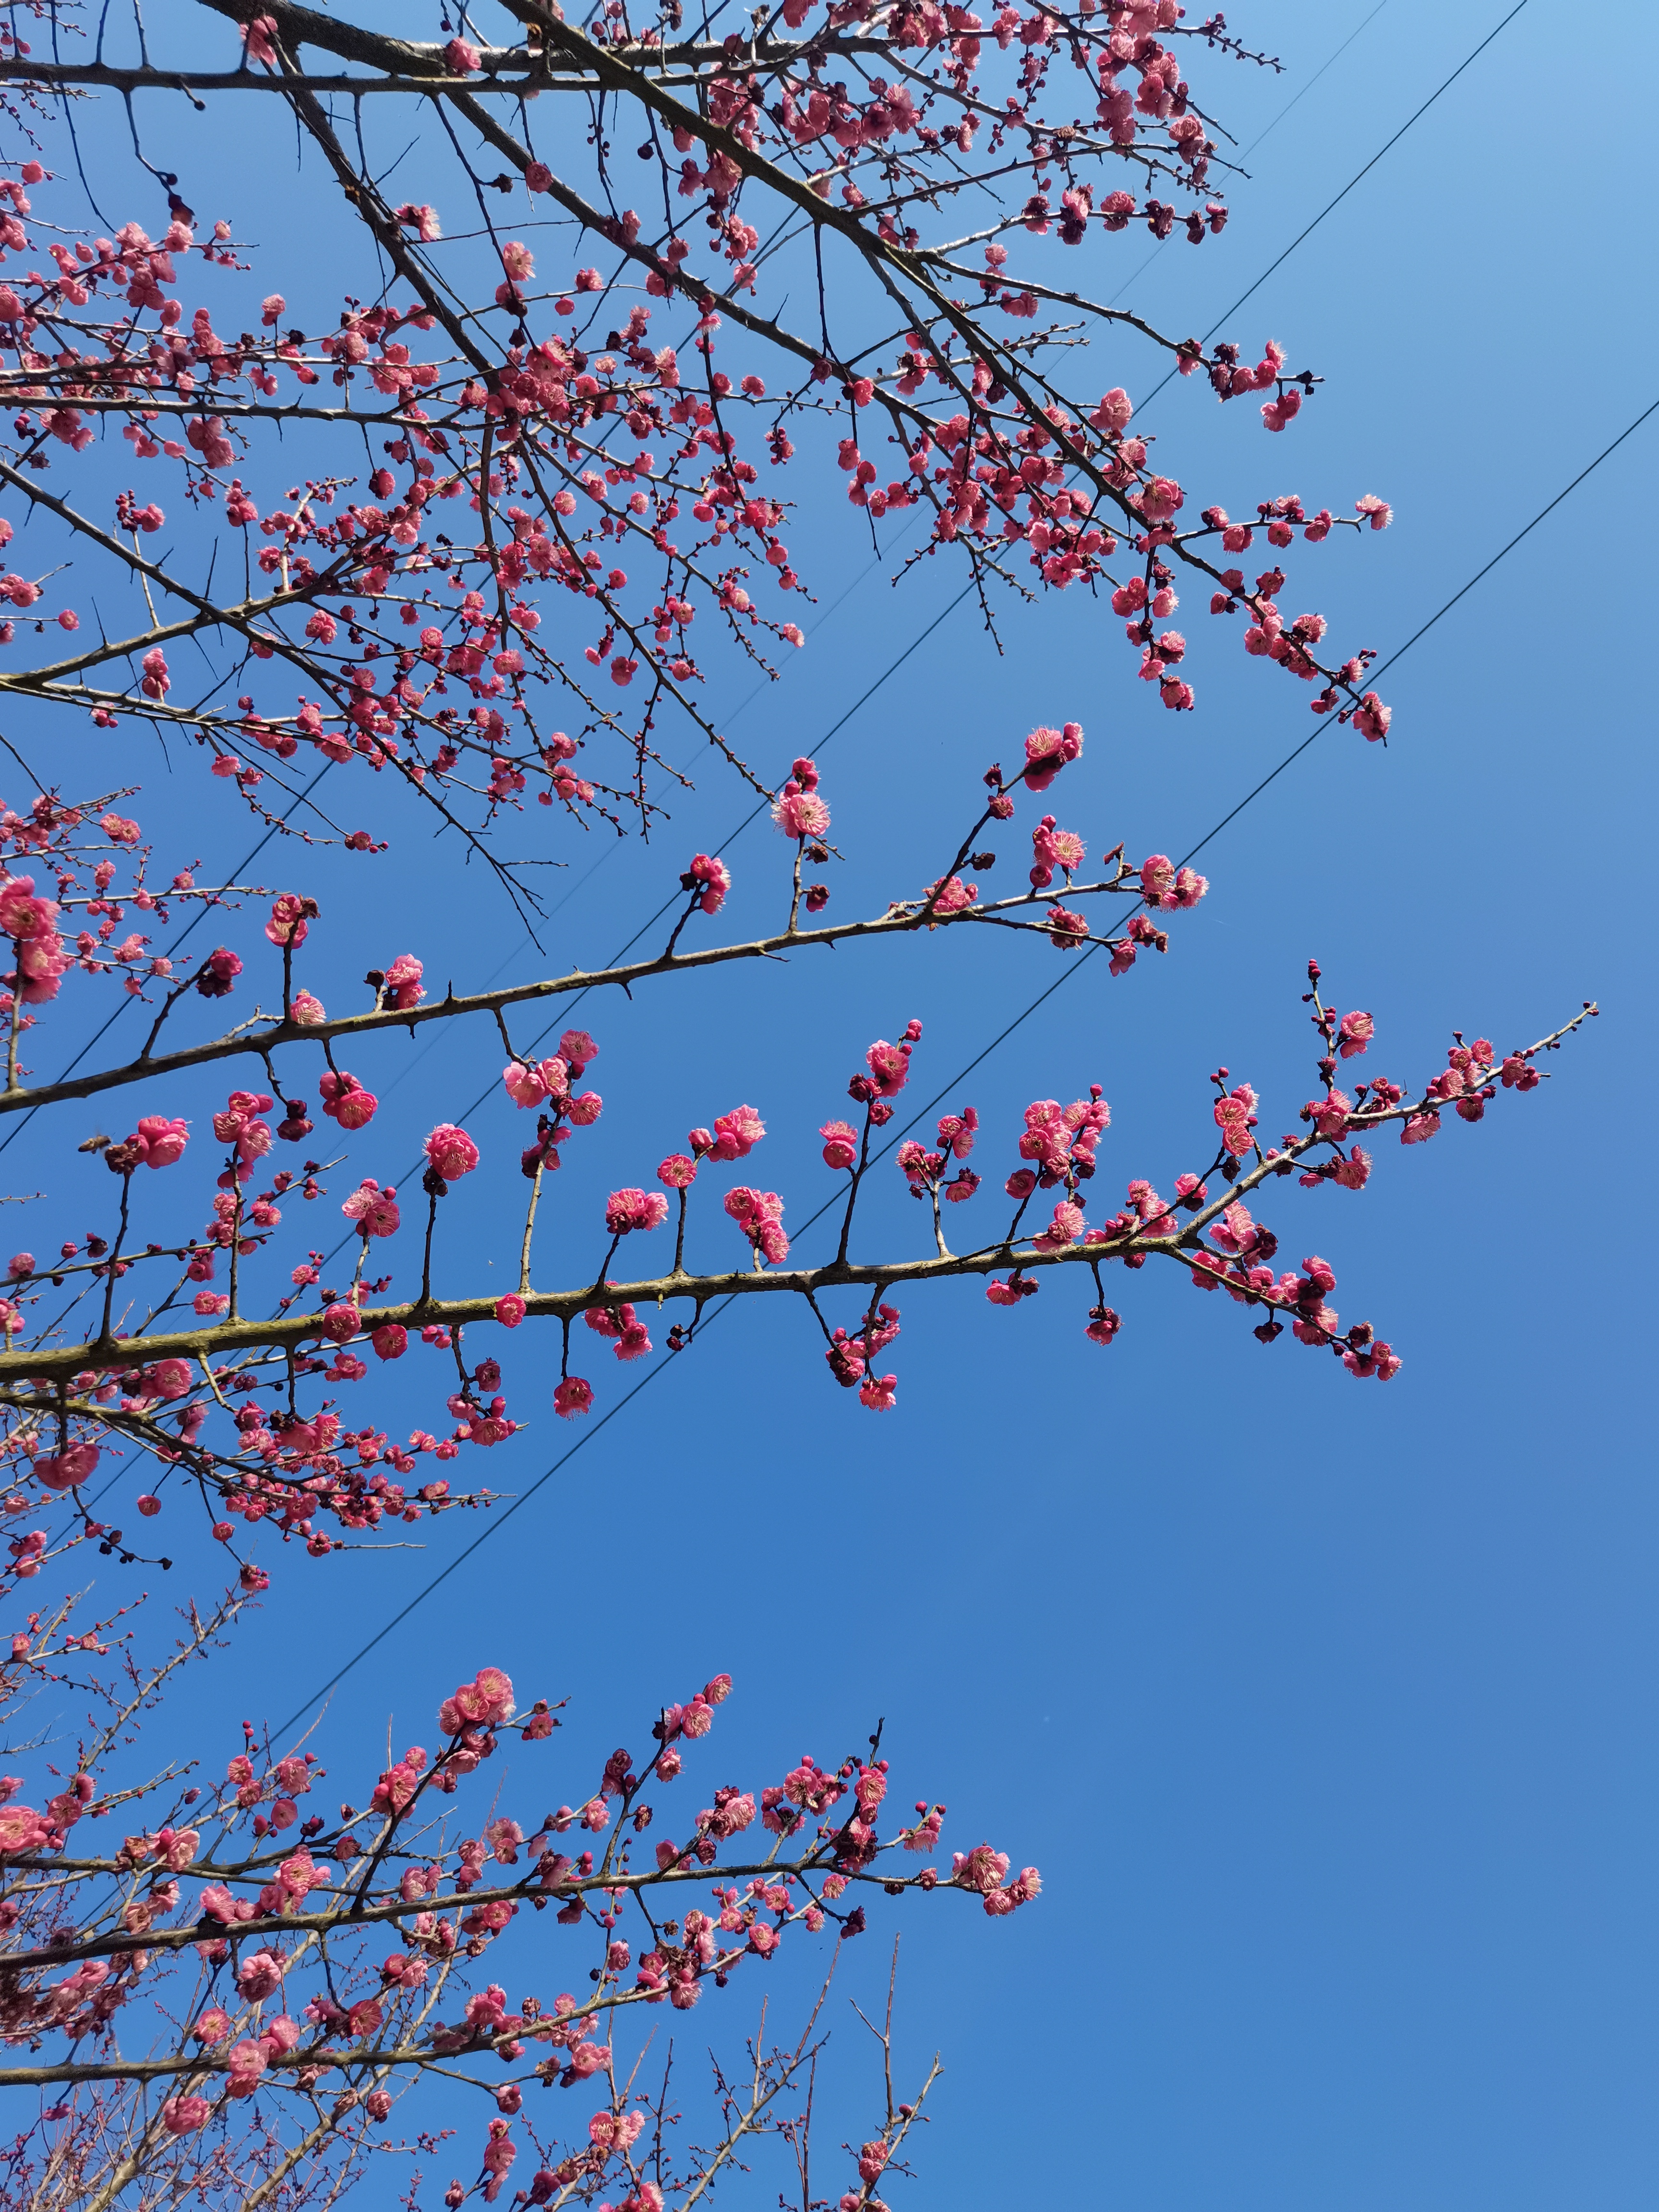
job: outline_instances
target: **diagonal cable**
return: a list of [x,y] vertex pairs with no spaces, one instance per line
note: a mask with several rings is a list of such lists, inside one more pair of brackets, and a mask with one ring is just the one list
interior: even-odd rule
[[[1512,9],[1437,87],[1396,131],[1203,335],[1205,343],[1255,293],[1358,185],[1525,8],[1529,0],[1518,0]],[[1171,368],[1140,404],[1143,409],[1180,371]]]
[[[276,1732],[280,1736],[369,1655],[653,1381],[670,1369],[670,1361],[653,1367],[480,1534],[345,1662],[285,1720]],[[1394,666],[1438,622],[1657,410],[1656,399],[1403,643],[1380,666]],[[1054,982],[1039,994],[872,1155],[872,1163],[884,1157],[1048,1000],[1079,974],[1100,948],[1091,944]],[[1323,724],[1188,850],[1182,866],[1204,848],[1322,733],[1328,725]],[[812,1226],[840,1202],[836,1193],[801,1224],[802,1231]],[[715,1304],[698,1329],[702,1334],[733,1302],[730,1297]]]
[[[1241,165],[1319,82],[1389,3],[1389,0],[1379,0],[1371,10],[1261,131],[1236,157]],[[1169,240],[1159,240],[1140,265],[1106,304],[1109,307],[1118,304],[1165,250]]]

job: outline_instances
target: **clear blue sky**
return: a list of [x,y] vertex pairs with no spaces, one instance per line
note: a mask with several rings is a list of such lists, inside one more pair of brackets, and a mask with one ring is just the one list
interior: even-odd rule
[[[1649,1413],[1653,1321],[1626,1104],[1650,1085],[1652,724],[1643,519],[1656,489],[1656,418],[1405,660],[1382,689],[1396,706],[1387,752],[1334,730],[1206,853],[1212,889],[1169,954],[1114,983],[1097,962],[980,1069],[988,1169],[1029,1098],[1104,1085],[1115,1115],[1096,1190],[1170,1178],[1201,1148],[1209,1069],[1224,1061],[1288,1127],[1311,1087],[1300,992],[1310,954],[1342,1004],[1377,1018],[1370,1069],[1426,1073],[1453,1029],[1528,1042],[1597,997],[1606,1011],[1550,1081],[1427,1147],[1382,1150],[1370,1188],[1280,1194],[1271,1209],[1287,1256],[1333,1261],[1344,1318],[1369,1316],[1407,1364],[1386,1389],[1286,1340],[1264,1352],[1243,1316],[1148,1268],[1111,1286],[1126,1327],[1103,1352],[1084,1341],[1085,1297],[1055,1282],[1015,1313],[991,1310],[977,1288],[910,1294],[884,1418],[828,1382],[807,1316],[744,1310],[724,1322],[595,1439],[354,1677],[328,1724],[334,1775],[428,1729],[435,1698],[486,1660],[532,1695],[570,1693],[569,1731],[525,1780],[537,1811],[719,1667],[738,1684],[695,1784],[773,1778],[857,1747],[880,1716],[899,1799],[942,1797],[948,1845],[991,1835],[1046,1894],[1012,1922],[986,1923],[955,1899],[907,1917],[901,2014],[912,2061],[939,2048],[947,2066],[917,2182],[890,2192],[897,2206],[1116,2203],[1139,2212],[1646,2212],[1659,2190],[1655,1861],[1658,1504]],[[1395,502],[1395,529],[1298,550],[1289,597],[1386,653],[1401,642],[1655,396],[1648,147],[1656,58],[1652,10],[1607,7],[1564,45],[1563,18],[1535,0],[1228,327],[1243,344],[1278,337],[1328,380],[1271,444],[1252,418],[1173,386],[1148,413],[1167,459],[1207,496],[1244,512],[1276,492],[1337,509],[1375,489]],[[1207,634],[1192,603],[1198,711],[1171,717],[1133,679],[1120,626],[1074,598],[1006,615],[1000,657],[963,609],[860,711],[822,757],[844,869],[836,908],[871,909],[938,872],[921,826],[944,792],[949,836],[982,767],[1039,721],[1076,717],[1089,744],[1054,799],[1097,850],[1182,851],[1250,788],[1307,727],[1300,690]],[[1054,977],[1047,945],[963,941],[711,977],[589,1006],[607,1112],[550,1192],[550,1282],[594,1264],[598,1203],[611,1185],[641,1180],[690,1124],[747,1099],[772,1129],[757,1176],[800,1220],[825,1192],[816,1130],[860,1054],[915,1013],[929,1095]],[[1239,9],[1289,67],[1281,79],[1212,62],[1210,100],[1249,141],[1363,26],[1250,159],[1225,235],[1197,252],[1133,232],[1089,249],[1153,320],[1203,331],[1505,10],[1368,0]],[[731,781],[708,775],[662,841],[577,852],[545,954],[392,801],[392,854],[318,859],[319,975],[360,974],[365,945],[459,987],[607,954],[744,808]],[[282,1562],[281,1589],[173,1710],[227,1756],[241,1714],[283,1714],[355,1649],[478,1524],[441,1522],[422,1552]],[[823,615],[805,651],[732,732],[769,776],[809,749],[958,586],[942,563],[894,590],[878,572]],[[431,1122],[463,1109],[499,1064],[483,1031],[358,1070],[387,1100],[356,1170],[385,1178]],[[489,1472],[522,1492],[572,1440],[527,1329],[502,1349],[512,1409],[532,1423]],[[244,827],[192,769],[145,795],[198,850],[234,855]],[[103,1199],[68,1141],[32,1130],[6,1164],[6,1188],[60,1194],[66,1209]],[[738,927],[770,910],[783,848],[763,823],[730,849]],[[839,519],[794,532],[828,610],[868,555]],[[400,1424],[434,1373],[404,1370],[360,1386],[361,1416]],[[471,1125],[502,1170],[478,1177],[515,1205],[511,1115],[497,1099]],[[862,1242],[921,1235],[896,1170]],[[732,2050],[752,2019],[736,1990],[696,2017]],[[1103,358],[1098,383],[1153,380],[1145,353]],[[878,1931],[854,1978],[872,1988],[885,1966]],[[252,235],[270,203],[226,209]]]

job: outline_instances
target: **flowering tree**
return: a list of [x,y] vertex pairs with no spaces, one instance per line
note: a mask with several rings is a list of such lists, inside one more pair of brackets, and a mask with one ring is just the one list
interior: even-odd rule
[[[637,2007],[696,2003],[800,1927],[845,1938],[876,1887],[977,1896],[994,1918],[1038,1888],[988,1844],[895,1874],[891,1852],[934,1850],[943,1808],[882,1835],[879,1745],[755,1791],[721,1786],[679,1843],[640,1844],[681,1746],[708,1733],[726,1678],[659,1712],[650,1760],[613,1755],[595,1789],[539,1823],[498,1812],[458,1840],[445,1806],[510,1730],[536,1745],[557,1724],[488,1668],[443,1706],[440,1749],[413,1749],[333,1820],[300,1804],[319,1777],[316,1753],[251,1733],[209,1786],[137,1766],[131,1727],[182,1659],[221,1644],[281,1555],[320,1559],[363,1532],[441,1514],[477,1495],[448,1464],[516,1427],[497,1329],[556,1328],[560,1415],[579,1419],[604,1387],[588,1378],[654,1352],[647,1315],[672,1306],[666,1348],[688,1348],[712,1303],[793,1297],[820,1337],[830,1379],[879,1412],[903,1286],[976,1276],[994,1306],[1033,1296],[1054,1268],[1092,1343],[1119,1334],[1104,1270],[1170,1264],[1354,1376],[1389,1380],[1401,1358],[1365,1324],[1342,1325],[1325,1259],[1276,1268],[1274,1183],[1364,1188],[1383,1136],[1406,1146],[1540,1081],[1540,1060],[1584,1016],[1507,1052],[1455,1034],[1443,1066],[1409,1084],[1356,1079],[1376,1038],[1309,968],[1312,1094],[1273,1142],[1256,1088],[1219,1067],[1183,1142],[1091,1224],[1090,1186],[1110,1109],[1080,1070],[1079,1097],[1031,1102],[1019,1127],[982,1131],[968,1101],[912,1137],[903,1095],[923,1032],[849,1043],[848,1103],[767,1104],[822,1115],[823,1189],[786,1198],[727,1176],[765,1139],[763,1112],[745,1102],[588,1202],[586,1246],[559,1253],[560,1288],[535,1241],[544,1182],[600,1115],[598,1043],[557,1001],[812,946],[956,930],[1013,929],[1124,975],[1208,886],[1164,854],[1091,865],[1083,836],[1036,809],[1079,755],[1077,722],[986,736],[979,789],[946,798],[884,910],[829,919],[831,811],[809,757],[775,791],[737,753],[702,702],[722,652],[770,666],[807,585],[785,542],[792,501],[808,507],[841,478],[879,545],[965,562],[988,620],[1001,593],[1109,597],[1135,659],[1174,712],[1194,705],[1180,581],[1316,713],[1380,741],[1390,711],[1316,613],[1286,618],[1281,560],[1390,511],[1371,494],[1314,509],[1273,495],[1237,520],[1154,465],[1127,390],[1086,365],[1129,332],[1282,434],[1316,390],[1274,342],[1260,348],[1170,336],[1098,303],[1071,279],[1104,233],[1212,240],[1225,222],[1223,137],[1186,65],[1262,59],[1170,0],[995,15],[933,0],[787,0],[719,36],[676,0],[647,23],[607,0],[579,26],[553,0],[507,0],[493,45],[464,16],[446,40],[415,40],[301,7],[180,0],[120,49],[64,4],[38,0],[52,58],[0,29],[10,152],[0,180],[7,695],[20,773],[38,730],[62,772],[0,820],[0,931],[13,948],[4,999],[6,1116],[117,1092],[118,1139],[91,1137],[112,1179],[98,1228],[11,1260],[0,1405],[15,1596],[90,1545],[129,1564],[152,1522],[195,1504],[232,1564],[236,1586],[145,1661],[101,1619],[76,1630],[69,1597],[49,1596],[15,1632],[3,1684],[25,1692],[72,1682],[86,1654],[123,1654],[60,1790],[8,1779],[0,1813],[0,2027],[30,2058],[2,2075],[44,2099],[10,2157],[18,2201],[102,2207],[188,2191],[261,2204],[327,2195],[380,2142],[395,2100],[435,2072],[487,2081],[494,2112],[472,2185],[493,2202],[531,2148],[533,2203],[696,2202],[751,2136],[778,2133],[798,2163],[803,2210],[816,2017],[721,2080],[713,2148],[677,2149],[665,2105],[617,2046]],[[726,944],[713,931],[732,873],[718,854],[689,854],[661,940],[642,957],[441,998],[424,981],[429,947],[371,968],[366,1004],[331,1015],[312,981],[325,926],[301,853],[275,894],[173,854],[123,811],[136,732],[172,735],[259,820],[283,831],[325,773],[371,814],[388,778],[429,807],[532,918],[535,893],[494,830],[546,808],[555,842],[604,823],[659,834],[685,740],[771,805],[783,843],[768,934]],[[340,221],[330,249],[352,270],[343,312],[284,239],[255,250],[171,150],[181,95],[196,107],[279,101],[289,112]],[[432,1130],[416,1196],[375,1147],[380,1033],[487,1024],[500,1040],[502,1091],[488,1124]],[[495,1233],[517,1288],[487,1291],[446,1262],[445,1214],[485,1148],[512,1146],[524,1177],[523,1213]],[[90,118],[122,104],[161,228],[85,227],[77,149]],[[495,1950],[527,1907],[596,1933],[591,1989],[508,2004]],[[140,1049],[52,1073],[52,1018],[76,994],[143,1001]],[[372,1364],[413,1358],[432,1425],[352,1428],[345,1396]],[[896,1170],[932,1232],[872,1259],[858,1241],[869,1178]],[[894,2103],[834,2189],[843,2209],[877,2203],[918,2099]],[[524,2083],[598,2087],[601,2101],[563,2141],[522,2112]],[[209,909],[229,941],[175,967],[141,926]],[[374,183],[407,108],[429,125],[410,200]],[[1030,831],[1027,881],[983,896],[986,839]],[[143,1804],[118,1847],[81,1856],[83,1820]],[[210,1131],[176,1110],[179,1079],[223,1079]],[[346,1169],[313,1249],[283,1232]],[[222,1000],[258,986],[278,1006],[215,1033]],[[374,827],[337,832],[368,866],[386,849]]]

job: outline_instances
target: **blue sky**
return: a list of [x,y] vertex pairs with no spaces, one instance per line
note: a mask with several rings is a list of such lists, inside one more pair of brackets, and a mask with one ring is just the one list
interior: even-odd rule
[[[829,1384],[809,1316],[761,1302],[724,1320],[581,1451],[350,1679],[327,1723],[331,1766],[380,1760],[389,1712],[402,1740],[461,1674],[505,1663],[524,1693],[572,1697],[571,1727],[529,1779],[535,1801],[574,1798],[661,1700],[732,1672],[704,1781],[772,1778],[860,1745],[880,1716],[898,1799],[942,1798],[948,1845],[988,1835],[1044,1872],[1045,1894],[1012,1922],[985,1923],[953,1898],[904,1918],[902,2021],[912,2062],[940,2050],[946,2071],[920,2175],[897,2205],[977,2208],[1036,2199],[1133,2205],[1136,2212],[1545,2212],[1649,2206],[1658,2184],[1654,1853],[1656,1511],[1642,1225],[1630,1219],[1632,1105],[1650,1083],[1652,716],[1641,520],[1655,494],[1652,422],[1407,657],[1382,687],[1396,708],[1389,747],[1333,729],[1206,852],[1212,890],[1168,957],[1114,982],[1093,963],[988,1060],[948,1103],[974,1103],[988,1173],[1031,1099],[1103,1085],[1114,1110],[1097,1189],[1144,1173],[1166,1190],[1209,1129],[1207,1071],[1224,1061],[1287,1127],[1310,1091],[1312,1052],[1299,996],[1310,955],[1378,1027],[1368,1073],[1439,1066],[1451,1028],[1528,1042],[1596,997],[1606,1011],[1529,1097],[1427,1146],[1382,1149],[1364,1194],[1277,1194],[1269,1214],[1289,1258],[1324,1254],[1344,1319],[1364,1314],[1405,1356],[1386,1389],[1286,1340],[1264,1352],[1241,1314],[1157,1269],[1109,1291],[1126,1327],[1109,1352],[1084,1340],[1086,1297],[1053,1280],[1017,1312],[988,1306],[976,1286],[914,1293],[894,1360],[898,1407],[878,1418]],[[1227,327],[1248,348],[1276,336],[1328,380],[1284,438],[1175,385],[1146,413],[1182,482],[1246,513],[1277,492],[1341,511],[1374,489],[1394,503],[1387,535],[1297,550],[1289,598],[1330,614],[1337,635],[1388,654],[1654,398],[1644,159],[1656,37],[1650,10],[1601,10],[1593,40],[1564,53],[1559,15],[1529,7]],[[1123,641],[1076,595],[1006,612],[999,653],[969,606],[945,621],[821,755],[837,837],[836,911],[872,910],[935,874],[981,773],[1038,720],[1086,726],[1084,758],[1049,800],[1096,849],[1185,851],[1307,732],[1305,702],[1188,607],[1199,708],[1164,713]],[[742,1099],[770,1130],[756,1174],[800,1221],[827,1194],[816,1125],[838,1109],[865,1043],[925,1024],[912,1087],[923,1098],[1054,981],[1046,944],[964,942],[964,932],[589,1003],[606,1111],[550,1191],[547,1280],[593,1266],[604,1192]],[[1224,234],[1197,253],[1139,233],[1095,245],[1129,304],[1175,331],[1205,330],[1505,11],[1361,3],[1238,11],[1235,27],[1282,52],[1286,73],[1211,64],[1212,103],[1247,143],[1341,47],[1297,107],[1267,133]],[[422,821],[385,794],[392,852],[378,862],[319,854],[318,973],[337,988],[404,948],[458,985],[603,957],[664,896],[684,854],[726,850],[737,929],[775,909],[787,856],[764,822],[727,847],[739,792],[706,773],[651,848],[592,846],[560,856],[574,882],[539,951]],[[245,1712],[288,1712],[479,1525],[422,1530],[425,1551],[280,1562],[282,1587],[172,1709],[210,1757]],[[927,623],[960,579],[940,562],[894,589],[837,513],[792,535],[822,610],[781,684],[730,719],[761,774],[811,749]],[[418,1053],[390,1042],[357,1069],[386,1101],[352,1172],[385,1180],[422,1133],[466,1105],[499,1064],[483,1030]],[[490,1194],[515,1206],[512,1114],[498,1098],[470,1123],[487,1151],[470,1209],[452,1204],[453,1265],[470,1283],[508,1263]],[[551,1417],[546,1340],[502,1340],[510,1407],[532,1424],[489,1467],[521,1492],[574,1439]],[[169,782],[158,759],[144,795],[192,851],[243,850],[244,826],[192,770]],[[10,1149],[7,1187],[46,1188],[77,1234],[94,1168],[38,1124]],[[441,1410],[435,1373],[371,1378],[360,1417],[428,1425]],[[860,1243],[898,1251],[921,1232],[895,1169]],[[734,2043],[751,2023],[741,1995],[696,2026]],[[850,1962],[860,1993],[884,1972],[878,1931]],[[1127,341],[1102,383],[1155,381]],[[837,2027],[837,2067],[855,2087],[853,2035]],[[707,1217],[708,1265],[734,1240]]]

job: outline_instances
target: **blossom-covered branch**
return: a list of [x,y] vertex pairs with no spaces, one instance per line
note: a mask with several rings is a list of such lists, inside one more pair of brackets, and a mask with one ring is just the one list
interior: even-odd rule
[[[1322,659],[1323,617],[1281,614],[1282,548],[1328,537],[1340,518],[1276,495],[1243,523],[1194,502],[1135,431],[1124,386],[1079,393],[1058,380],[1074,352],[1071,325],[1035,326],[1053,308],[1104,337],[1133,337],[1228,398],[1260,392],[1269,429],[1283,429],[1318,382],[1270,343],[1259,359],[1165,334],[1048,273],[1054,253],[1139,223],[1200,242],[1223,227],[1218,133],[1182,70],[1180,40],[1242,53],[1218,19],[1187,27],[1173,2],[1054,15],[855,0],[786,0],[782,25],[720,41],[677,40],[678,0],[647,26],[610,3],[586,29],[528,0],[506,11],[526,35],[498,47],[413,42],[286,3],[249,21],[231,0],[204,0],[198,30],[241,24],[243,63],[199,75],[157,58],[0,67],[25,101],[255,86],[289,102],[381,265],[415,295],[400,304],[370,271],[337,328],[286,325],[287,297],[267,295],[258,331],[220,332],[214,307],[168,297],[182,264],[236,276],[248,265],[225,218],[205,237],[177,191],[161,239],[139,227],[50,246],[58,270],[0,287],[0,390],[17,410],[0,474],[47,534],[94,549],[142,618],[125,635],[0,672],[0,690],[119,729],[130,715],[184,726],[246,797],[302,750],[397,776],[471,835],[534,796],[576,820],[653,818],[660,718],[672,709],[753,781],[698,699],[711,665],[691,630],[700,613],[763,667],[775,644],[803,642],[788,595],[805,590],[783,536],[788,507],[760,479],[793,460],[799,440],[838,468],[877,536],[920,524],[896,551],[965,550],[989,617],[988,587],[1106,590],[1167,706],[1193,704],[1188,639],[1167,628],[1182,565],[1203,582],[1214,613],[1249,612],[1245,646],[1316,687],[1313,703],[1382,737],[1389,712],[1364,685],[1368,653]],[[135,460],[170,465],[189,507],[246,539],[241,567],[270,588],[225,598],[139,550],[170,526],[160,501],[118,489],[112,527],[41,480],[55,462],[94,461],[118,425]],[[664,221],[620,208],[605,156],[558,174],[521,132],[532,92],[636,114]],[[382,199],[362,143],[365,89],[439,105],[443,193],[477,210],[477,231],[447,241],[433,200]],[[286,414],[384,446],[367,485],[328,468],[275,501],[257,488],[270,424]],[[532,247],[505,234],[519,192],[561,206],[600,259],[538,281]],[[10,182],[3,247],[25,251],[46,168],[31,160]],[[0,592],[40,630],[54,598],[48,576],[9,574]],[[191,638],[210,646],[216,678],[188,699],[172,648]],[[1092,179],[1125,167],[1193,204],[1105,191]],[[653,314],[689,309],[690,343],[647,342]],[[682,227],[696,215],[724,267],[700,276]],[[1261,532],[1275,557],[1253,580],[1229,564]],[[261,696],[271,665],[304,684],[298,708]],[[522,876],[479,846],[528,912],[534,896]],[[304,69],[306,47],[351,65],[343,77]],[[330,103],[349,97],[360,143],[349,147]],[[1389,508],[1369,495],[1348,520],[1381,527]],[[1013,235],[1035,261],[1017,276],[1002,239]],[[874,288],[861,311],[842,293],[854,273]],[[963,196],[985,201],[988,220],[961,228]],[[787,388],[768,396],[765,356],[782,362]],[[578,726],[550,728],[548,692]],[[325,377],[341,395],[331,409],[309,398]],[[803,289],[817,313],[782,319]],[[831,293],[825,249],[847,261]],[[785,598],[767,612],[756,575]]]
[[[0,1905],[9,1943],[0,1978],[0,2039],[50,2055],[0,2069],[0,2086],[53,2094],[58,2160],[110,2203],[133,2183],[199,2179],[202,2146],[252,2114],[254,2171],[266,2187],[295,2155],[348,2157],[427,2074],[477,2089],[492,2116],[481,2131],[483,2197],[492,2200],[526,2136],[542,2163],[529,2202],[584,2199],[602,2176],[635,2191],[635,2212],[694,2201],[738,2143],[768,2132],[767,2115],[823,2041],[821,1995],[792,2051],[753,2047],[747,2094],[722,2095],[724,2124],[677,2187],[664,2190],[664,2115],[617,2046],[641,2007],[685,2010],[813,1937],[856,1938],[876,1894],[964,1893],[1000,1919],[1038,1893],[1040,1877],[983,1843],[933,1865],[946,1808],[924,1802],[881,1835],[890,1772],[878,1742],[827,1769],[804,1757],[775,1783],[752,1791],[723,1785],[690,1820],[685,1840],[640,1841],[732,1687],[725,1674],[657,1716],[648,1758],[613,1752],[592,1789],[528,1826],[493,1802],[482,1822],[456,1820],[459,1796],[506,1738],[544,1744],[560,1721],[545,1700],[518,1711],[508,1676],[487,1665],[442,1705],[436,1753],[412,1746],[334,1820],[305,1808],[328,1774],[313,1751],[274,1747],[247,1725],[218,1783],[111,1786],[135,1711],[149,1708],[173,1667],[222,1639],[246,1600],[233,1594],[207,1619],[191,1618],[173,1659],[107,1700],[118,1722],[79,1743],[70,1780],[37,1810],[8,1777],[0,1804]],[[120,1642],[109,1622],[72,1634],[64,1607],[15,1639],[0,1682],[8,1711],[82,1652],[106,1657]],[[578,1960],[598,1957],[581,1993],[507,1999],[504,1979],[525,1975],[520,1915],[551,1910]],[[884,2127],[856,2153],[860,2180],[878,2175],[902,2144],[918,2102],[895,2107],[890,2091]],[[81,1823],[126,1812],[143,1797],[147,1820],[104,1856],[76,1851]],[[522,2109],[526,2087],[577,2089],[578,2117],[538,2126]],[[159,2051],[149,2031],[155,1977],[167,1977],[176,2025]],[[123,2155],[88,2174],[118,2123]]]

